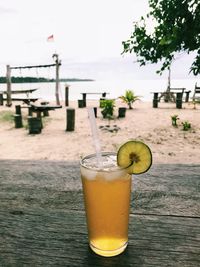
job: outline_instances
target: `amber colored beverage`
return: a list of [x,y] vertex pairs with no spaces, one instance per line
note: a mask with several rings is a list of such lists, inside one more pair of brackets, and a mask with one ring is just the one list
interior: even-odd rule
[[88,231],[89,241],[91,249],[97,254],[108,257],[117,255],[123,252],[127,246],[128,238],[128,227],[130,203],[131,181],[131,176],[123,169],[116,166],[116,155],[112,153],[103,153],[103,168],[98,168],[96,162],[96,156],[92,155],[85,157],[81,162],[81,174],[83,189],[86,214]]

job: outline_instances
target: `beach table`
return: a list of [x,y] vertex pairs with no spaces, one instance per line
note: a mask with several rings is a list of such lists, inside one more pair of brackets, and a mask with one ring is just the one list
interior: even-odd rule
[[[22,94],[24,94],[27,96],[25,97],[13,97],[11,96],[11,101],[21,101],[28,105],[29,104],[32,102],[36,102],[39,98],[33,97],[31,97],[28,95],[36,91],[37,90],[39,89],[37,88],[33,88],[35,89],[29,89],[13,90],[11,91],[11,95]],[[3,101],[7,101],[7,91],[2,91],[1,93],[6,95],[6,97],[2,99],[2,103],[3,105]]]
[[187,103],[189,102],[189,95],[191,91],[190,90],[186,91],[186,88],[170,88],[170,89],[168,92],[167,90],[163,92],[152,92],[153,94],[153,107],[156,108],[158,107],[158,103],[161,102],[162,97],[164,100],[164,102],[172,102],[176,103],[176,108],[182,108],[183,97],[185,93],[185,98],[184,102]]
[[82,94],[82,97],[83,107],[86,107],[87,104],[86,103],[87,95],[100,95],[101,97],[101,99],[105,99],[108,93],[109,94],[108,92],[86,92],[88,93],[84,92],[80,94]]
[[62,108],[62,105],[49,105],[48,102],[45,102],[40,105],[30,104],[29,107],[31,111],[31,112],[35,112],[37,115],[37,117],[41,118],[41,113],[48,114],[48,111],[57,109]]
[[93,253],[88,246],[86,225],[78,162],[50,161],[0,160],[0,262],[0,266],[56,266],[85,267],[89,266],[110,267],[114,266],[159,267],[196,267],[200,265],[200,165],[180,164],[161,164],[152,166],[148,173],[133,177],[132,186],[131,209],[129,229],[129,245],[123,254],[110,258],[104,258]]
[[[20,97],[12,97],[11,100],[14,101],[19,102],[19,101],[23,102],[28,105],[32,103],[32,102],[36,102],[39,98],[33,97],[24,98]],[[8,99],[4,98],[3,97],[3,101],[6,101]]]

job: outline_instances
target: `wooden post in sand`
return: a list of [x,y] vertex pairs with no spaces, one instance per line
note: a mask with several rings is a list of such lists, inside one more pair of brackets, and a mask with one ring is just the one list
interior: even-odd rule
[[55,89],[56,103],[58,105],[60,105],[59,92],[59,68],[61,64],[61,60],[60,62],[58,54],[53,54],[52,58],[53,57],[54,58],[56,65],[56,91]]
[[79,99],[78,102],[78,107],[80,108],[84,108],[84,101],[81,99]]
[[15,124],[15,128],[19,128],[23,127],[22,117],[21,110],[21,106],[19,105],[15,105],[15,111],[14,118]]
[[86,93],[84,93],[82,94],[83,98],[83,107],[86,107]]
[[158,108],[158,104],[159,100],[158,96],[158,92],[155,92],[153,96],[153,108]]
[[28,118],[29,134],[40,134],[42,130],[42,123],[41,118],[29,116]]
[[126,107],[119,107],[118,112],[118,118],[124,118],[126,114]]
[[19,105],[15,105],[15,113],[19,115],[21,115],[21,106]]
[[69,85],[66,84],[65,87],[65,106],[69,106]]
[[75,109],[71,108],[67,108],[66,111],[67,115],[66,113],[67,117],[67,122],[66,122],[67,124],[66,131],[74,131],[75,125]]
[[19,114],[14,114],[14,116],[15,128],[22,128],[23,127],[22,116]]
[[11,93],[11,69],[9,65],[6,66],[7,71],[6,72],[7,88],[7,104],[6,104],[9,108],[12,104]]
[[181,93],[177,93],[176,96],[176,108],[181,109],[182,109],[182,100],[183,94]]
[[[44,110],[43,112],[43,116],[46,117],[50,116],[49,115],[49,111],[48,110]],[[43,106],[48,105],[49,102],[44,102],[46,101],[42,102],[41,101],[41,105],[45,105]]]
[[3,105],[3,93],[0,93],[0,105]]

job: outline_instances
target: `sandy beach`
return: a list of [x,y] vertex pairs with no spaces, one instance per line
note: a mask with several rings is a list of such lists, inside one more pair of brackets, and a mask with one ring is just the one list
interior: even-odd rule
[[[176,109],[175,103],[159,103],[159,109],[152,108],[152,102],[138,101],[134,103],[132,111],[127,109],[126,117],[109,121],[102,118],[101,109],[98,108],[98,116],[96,120],[102,148],[102,151],[117,151],[118,147],[124,142],[130,139],[136,139],[144,141],[152,150],[154,163],[174,163],[193,164],[200,163],[200,105],[196,105],[196,109],[194,109],[192,104],[184,103],[182,109]],[[70,107],[75,108],[75,131],[71,132],[66,132],[66,107],[49,112],[50,116],[43,119],[44,127],[41,134],[30,135],[26,127],[15,129],[13,122],[0,121],[0,159],[46,160],[53,160],[76,161],[89,153],[94,153],[94,148],[92,142],[91,132],[88,117],[87,108],[78,108],[77,102],[70,102]],[[18,103],[13,103],[12,107],[0,106],[0,113],[7,111],[15,112],[15,105]],[[110,124],[111,129],[115,124],[120,129],[116,132],[112,132],[100,128]],[[173,127],[171,121],[172,115],[179,115],[178,127]],[[191,123],[191,129],[187,131],[183,131],[182,122],[187,121]],[[127,106],[117,99],[115,110],[116,118],[118,114],[118,107]],[[87,106],[95,107],[99,106],[98,101],[88,101]],[[27,109],[22,109],[24,124],[27,124]]]

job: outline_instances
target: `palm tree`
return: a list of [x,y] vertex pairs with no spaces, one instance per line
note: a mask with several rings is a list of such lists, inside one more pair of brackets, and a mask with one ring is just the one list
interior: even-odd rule
[[126,95],[118,97],[125,103],[128,105],[129,109],[132,109],[132,103],[133,103],[138,100],[140,100],[140,97],[135,95],[133,91],[131,90],[127,90],[126,89],[125,94]]

